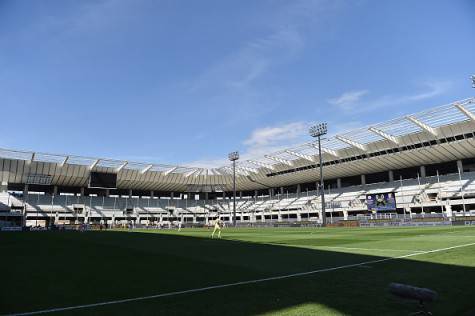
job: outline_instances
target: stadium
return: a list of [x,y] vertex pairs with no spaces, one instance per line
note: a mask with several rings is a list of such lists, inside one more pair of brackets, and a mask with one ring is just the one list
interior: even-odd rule
[[0,316],[43,315],[183,315],[187,316],[416,315],[475,316],[475,74],[475,2],[467,0],[443,1],[359,1],[337,0],[182,1],[124,0],[42,1],[0,0]]
[[[237,161],[236,166],[220,166],[210,169],[170,165],[160,165],[108,159],[19,151],[4,149],[0,150],[2,183],[1,205],[3,222],[20,226],[47,227],[54,225],[103,225],[107,227],[132,226],[137,228],[160,227],[203,227],[218,219],[232,226],[236,220],[236,226],[314,226],[322,224],[322,217],[318,148],[314,141],[267,155],[255,160]],[[475,174],[475,153],[473,125],[475,121],[475,99],[471,98],[333,136],[322,141],[322,158],[324,170],[325,212],[330,226],[387,226],[464,224],[475,220]],[[381,194],[385,195],[385,206],[379,206],[367,203]],[[236,202],[234,207],[233,180],[236,176]]]
[[[427,275],[420,273],[404,278],[393,271],[390,279],[431,284],[426,280],[442,269],[432,253],[460,251],[467,256],[466,247],[473,247],[475,235],[470,226],[475,224],[475,145],[474,141],[475,99],[471,98],[322,139],[320,148],[314,141],[280,151],[267,154],[256,160],[238,161],[238,153],[229,154],[233,164],[210,169],[96,158],[2,149],[0,153],[2,189],[0,196],[2,230],[7,231],[31,230],[40,236],[17,237],[30,242],[17,248],[55,267],[40,279],[59,269],[67,277],[88,265],[81,259],[67,267],[50,263],[58,255],[59,262],[68,261],[66,253],[94,240],[90,255],[109,273],[120,279],[131,276],[124,269],[134,269],[141,276],[135,281],[146,284],[131,292],[118,290],[118,297],[102,282],[115,284],[113,279],[99,277],[98,291],[109,300],[98,302],[95,295],[85,301],[57,292],[56,287],[46,292],[61,297],[62,304],[53,308],[43,308],[50,298],[42,295],[24,310],[13,299],[6,304],[8,312],[25,311],[17,315],[62,312],[128,314],[135,310],[146,314],[155,312],[187,314],[186,307],[177,307],[171,298],[161,302],[162,297],[192,295],[193,306],[207,303],[215,294],[191,294],[222,289],[233,303],[250,298],[232,288],[252,286],[253,300],[246,304],[245,314],[261,312],[260,308],[286,309],[287,301],[274,302],[274,297],[287,294],[267,291],[262,304],[255,302],[258,283],[275,282],[305,276],[336,269],[373,268],[372,264],[430,254],[429,263],[419,261],[399,263],[413,269],[427,269]],[[189,280],[194,260],[215,252],[224,253],[230,262],[246,267],[248,256],[257,257],[260,264],[283,261],[261,275],[231,268],[199,266],[208,273],[216,273],[217,279],[210,283]],[[158,273],[157,284],[171,271],[182,273],[186,279],[177,278],[179,286],[160,285],[163,293],[153,293],[154,275]],[[130,256],[143,256],[143,249],[159,247],[156,268],[132,260]],[[333,313],[332,304],[324,301],[327,307],[303,305],[290,313]],[[223,237],[210,244],[198,239],[209,239],[213,223],[222,223]],[[391,300],[378,307],[383,314],[400,314],[401,306]],[[455,267],[449,275],[460,285],[472,271]],[[368,309],[351,300],[350,306],[342,307],[352,314],[367,313]],[[450,314],[455,307],[462,311],[470,305],[458,301],[443,312]],[[98,254],[127,247],[118,258]],[[44,254],[33,249],[35,241],[45,242]],[[37,267],[25,267],[24,276],[33,277],[32,273]],[[297,250],[265,249],[266,245],[278,248],[295,246]],[[187,253],[184,261],[175,259],[181,249]],[[318,289],[305,285],[302,296]],[[139,236],[114,236],[135,231]],[[103,230],[110,231],[106,237],[94,235]],[[205,314],[219,313],[219,308],[207,310]],[[67,248],[58,244],[58,238],[68,243]],[[409,304],[402,307],[408,311],[416,307]],[[468,257],[461,256],[463,263],[471,258],[473,250]],[[305,247],[318,251],[306,254]],[[57,234],[71,234],[65,240]],[[298,257],[298,264],[287,256]],[[291,302],[300,298],[288,295]],[[376,283],[370,276],[365,282]],[[317,171],[322,166],[324,178]],[[195,254],[195,246],[203,253]],[[88,233],[76,237],[79,231]],[[410,238],[403,243],[398,238]],[[185,240],[183,236],[199,240]],[[365,274],[358,271],[360,279]]]

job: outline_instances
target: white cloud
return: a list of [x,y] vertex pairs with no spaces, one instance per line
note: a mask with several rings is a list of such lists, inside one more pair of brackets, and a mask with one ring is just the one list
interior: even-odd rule
[[335,98],[330,99],[327,101],[331,104],[339,106],[344,107],[357,103],[363,96],[367,95],[369,91],[367,90],[357,90],[355,91],[351,91],[345,92],[341,95]]
[[409,96],[406,98],[410,101],[418,101],[422,100],[429,99],[442,94],[446,92],[450,89],[451,85],[451,83],[447,81],[439,81],[437,82],[425,82],[424,85],[426,86],[427,90],[421,92],[414,95]]
[[291,27],[277,30],[267,36],[253,40],[242,45],[236,53],[227,56],[206,70],[192,85],[190,90],[193,92],[204,89],[212,89],[216,91],[216,87],[221,87],[227,89],[247,89],[256,80],[268,71],[274,65],[285,62],[290,59],[301,50],[304,45],[302,37],[299,32]]
[[[298,145],[309,141],[308,130],[310,123],[303,121],[298,121],[275,126],[268,126],[255,129],[250,134],[242,143],[245,147],[241,154],[241,160],[260,158],[264,155],[268,154]],[[329,103],[338,107],[346,113],[351,114],[370,111],[376,109],[414,102],[429,99],[444,93],[451,87],[450,83],[446,82],[427,82],[423,84],[425,89],[413,94],[396,96],[388,95],[384,95],[378,98],[368,100],[364,100],[369,93],[369,90],[355,90],[346,92],[337,97],[328,100]],[[362,121],[355,120],[340,122],[330,122],[331,130],[331,134],[337,134],[355,129],[365,125]],[[225,159],[211,159],[192,162],[188,165],[212,168],[225,165],[230,162]]]
[[220,89],[235,91],[252,90],[252,85],[275,67],[293,61],[305,47],[306,31],[311,28],[314,37],[316,32],[316,21],[319,21],[319,16],[335,10],[339,10],[340,6],[335,1],[307,0],[283,1],[281,3],[269,2],[270,9],[263,14],[256,16],[250,15],[249,20],[242,22],[251,24],[253,28],[263,30],[255,38],[242,43],[236,48],[234,53],[225,56],[212,64],[190,84],[189,92],[194,92],[206,89],[211,90],[215,93],[223,93]]
[[262,157],[264,154],[268,154],[308,141],[308,129],[310,125],[308,122],[298,121],[300,122],[292,122],[281,125],[258,128],[251,132],[250,136],[242,142],[245,147],[242,155],[243,159],[249,159]]
[[[306,122],[293,122],[275,126],[271,126],[258,128],[252,131],[247,139],[243,141],[244,148],[240,154],[240,159],[244,160],[262,157],[263,155],[278,151],[306,141],[308,141],[308,128],[310,124]],[[193,161],[185,165],[207,168],[214,168],[223,166],[229,164],[229,160],[222,158],[224,159],[208,159]]]
[[251,147],[255,147],[266,146],[277,143],[292,140],[299,137],[304,131],[306,132],[308,125],[302,122],[294,122],[279,126],[259,128],[253,131],[249,137],[244,142],[244,144]]
[[369,93],[369,90],[348,91],[337,97],[327,100],[328,103],[338,107],[347,114],[353,114],[367,112],[383,108],[394,106],[404,105],[415,102],[430,99],[443,94],[450,90],[451,86],[451,82],[445,81],[430,81],[420,84],[424,89],[421,90],[412,94],[398,95],[385,95],[371,99],[365,98]]

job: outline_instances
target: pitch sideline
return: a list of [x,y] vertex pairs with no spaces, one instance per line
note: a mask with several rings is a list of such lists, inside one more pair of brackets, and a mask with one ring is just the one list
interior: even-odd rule
[[374,251],[378,252],[376,251],[400,252],[408,252],[417,253],[424,252],[424,250],[415,250],[395,249],[390,249],[370,248],[350,247],[330,246],[322,246],[321,249],[335,249],[354,250]]
[[367,261],[359,263],[344,265],[330,268],[326,268],[304,272],[265,278],[224,284],[192,289],[158,294],[146,296],[123,299],[96,303],[48,309],[21,313],[6,314],[3,316],[18,316],[35,315],[81,309],[125,303],[145,300],[199,292],[222,288],[259,283],[296,277],[326,272],[372,264],[401,259],[421,255],[440,252],[465,247],[474,246],[475,242],[473,243],[465,244],[421,252],[420,252],[394,257]]

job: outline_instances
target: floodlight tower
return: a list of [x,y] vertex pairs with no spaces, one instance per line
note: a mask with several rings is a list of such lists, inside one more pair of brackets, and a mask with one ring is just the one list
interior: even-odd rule
[[232,160],[233,166],[233,226],[235,226],[237,225],[236,220],[236,162],[239,158],[239,152],[235,151],[228,154],[228,157],[231,162]]
[[475,75],[473,75],[471,76],[472,84],[472,88],[475,88]]
[[318,142],[319,165],[320,179],[320,191],[321,197],[322,219],[322,226],[325,227],[326,225],[325,201],[324,194],[324,189],[323,166],[323,162],[321,146],[321,137],[327,134],[327,123],[320,123],[310,127],[309,131],[310,137],[317,138]]

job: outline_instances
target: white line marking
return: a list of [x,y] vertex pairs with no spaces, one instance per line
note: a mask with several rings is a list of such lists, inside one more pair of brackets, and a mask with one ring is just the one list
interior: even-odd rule
[[403,252],[411,252],[416,253],[423,252],[425,251],[419,250],[413,250],[393,249],[385,249],[369,248],[365,248],[349,247],[329,246],[322,246],[321,248],[339,249],[354,250],[376,251],[384,251]]
[[95,303],[89,304],[55,308],[21,313],[8,314],[4,316],[20,316],[44,314],[49,313],[73,310],[110,305],[139,301],[172,296],[199,292],[242,285],[246,285],[290,278],[326,272],[372,264],[406,258],[421,255],[445,251],[463,247],[474,246],[475,243],[470,243],[461,245],[426,251],[409,254],[400,256],[368,261],[364,262],[339,266],[330,268],[326,268],[310,271],[272,277],[258,279],[231,283],[211,286],[186,290],[172,292],[124,299]]

